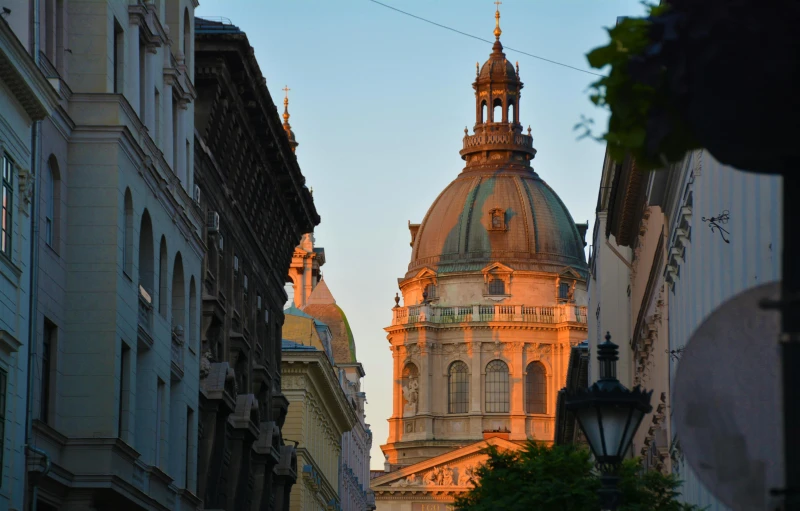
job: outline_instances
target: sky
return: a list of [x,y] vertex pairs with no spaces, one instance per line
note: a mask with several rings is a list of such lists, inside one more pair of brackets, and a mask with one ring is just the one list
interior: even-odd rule
[[[459,155],[465,126],[474,126],[475,99],[471,85],[475,76],[475,63],[487,61],[492,44],[472,39],[399,13],[368,0],[202,0],[195,16],[226,18],[246,32],[275,103],[282,112],[283,87],[290,87],[290,122],[299,143],[296,154],[323,222],[315,230],[316,246],[325,248],[326,262],[321,270],[338,304],[346,313],[356,341],[357,356],[367,373],[362,385],[367,395],[367,419],[373,433],[372,469],[382,469],[384,460],[379,446],[386,442],[392,402],[392,357],[384,328],[390,324],[398,278],[406,273],[411,253],[408,222],[419,223],[438,194],[465,166]],[[589,139],[578,140],[573,127],[585,116],[593,119],[600,132],[606,127],[607,114],[589,103],[587,88],[597,77],[511,51],[509,47],[586,70],[585,52],[608,42],[606,29],[620,16],[640,16],[645,10],[638,0],[504,0],[501,6],[502,39],[509,61],[518,61],[524,86],[520,102],[520,118],[525,128],[530,124],[537,153],[532,167],[559,195],[577,222],[591,222],[586,241],[590,243],[605,145]],[[490,0],[380,0],[385,4],[481,38],[493,40],[495,4]]]

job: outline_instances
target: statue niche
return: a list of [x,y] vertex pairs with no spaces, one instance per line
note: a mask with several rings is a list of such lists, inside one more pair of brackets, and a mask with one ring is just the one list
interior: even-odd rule
[[414,364],[408,363],[403,370],[402,379],[403,409],[403,416],[406,417],[416,415],[417,411],[419,392],[419,376],[417,367]]

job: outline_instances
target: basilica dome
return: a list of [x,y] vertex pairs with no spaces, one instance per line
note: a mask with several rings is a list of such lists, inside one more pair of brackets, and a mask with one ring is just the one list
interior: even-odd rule
[[415,236],[409,273],[413,273],[426,266],[440,272],[477,271],[492,262],[500,262],[518,270],[557,272],[568,266],[583,274],[586,269],[583,237],[567,209],[556,193],[532,170],[511,170],[500,169],[493,171],[465,171],[442,192],[430,208]]

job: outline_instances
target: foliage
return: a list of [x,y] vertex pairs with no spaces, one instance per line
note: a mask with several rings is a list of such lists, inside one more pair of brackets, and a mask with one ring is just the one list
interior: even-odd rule
[[[602,77],[590,85],[590,99],[594,104],[611,110],[608,131],[598,139],[607,141],[611,157],[617,161],[622,161],[628,152],[634,157],[639,169],[651,169],[661,167],[667,163],[680,160],[686,152],[699,146],[685,120],[685,116],[675,106],[669,91],[666,66],[658,65],[657,55],[659,48],[653,48],[653,36],[658,26],[657,21],[662,20],[668,9],[665,5],[660,6],[648,5],[649,14],[647,18],[622,18],[618,24],[608,30],[610,40],[607,45],[593,50],[586,55],[592,68],[602,69],[609,65],[610,70],[607,76]],[[585,119],[577,128],[585,129],[584,137],[592,134]]]
[[[511,511],[595,511],[600,508],[596,491],[601,487],[599,477],[594,469],[590,453],[585,449],[569,445],[548,447],[529,441],[523,450],[514,452],[498,450],[494,445],[487,448],[488,460],[477,469],[475,486],[468,492],[456,500],[455,508],[461,511],[485,511],[501,509]],[[673,475],[667,475],[654,471],[642,472],[637,460],[628,460],[621,466],[619,487],[624,501],[619,511],[695,511],[697,507],[675,501],[681,482]]]

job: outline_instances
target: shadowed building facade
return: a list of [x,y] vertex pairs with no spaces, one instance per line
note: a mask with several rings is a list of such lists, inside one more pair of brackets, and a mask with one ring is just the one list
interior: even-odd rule
[[496,13],[495,43],[489,59],[477,69],[475,83],[475,124],[472,136],[466,129],[461,154],[467,165],[435,200],[421,224],[410,224],[412,254],[407,273],[398,282],[404,305],[397,296],[391,326],[386,328],[393,357],[393,410],[388,441],[383,447],[388,475],[372,480],[378,509],[401,511],[451,502],[454,494],[467,489],[480,448],[485,439],[494,438],[510,449],[530,439],[546,443],[553,442],[557,390],[565,384],[571,347],[586,339],[586,290],[587,268],[584,252],[586,224],[576,224],[558,196],[530,166],[536,152],[529,129],[526,135],[519,119],[519,100],[523,86],[517,68],[506,59],[500,39],[499,12]]
[[296,245],[320,220],[275,106],[246,35],[234,25],[197,18],[195,44],[197,97],[195,144],[196,179],[195,202],[206,221],[203,233],[207,247],[202,282],[202,356],[200,364],[200,407],[198,495],[204,499],[205,509],[246,510],[288,510],[290,491],[298,476],[295,447],[284,441],[282,430],[290,401],[283,395],[281,374],[283,306],[287,298],[283,283]]

